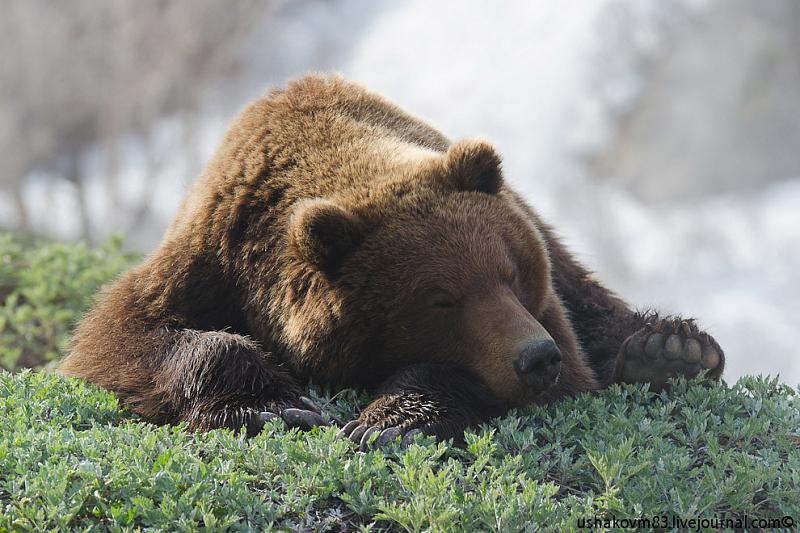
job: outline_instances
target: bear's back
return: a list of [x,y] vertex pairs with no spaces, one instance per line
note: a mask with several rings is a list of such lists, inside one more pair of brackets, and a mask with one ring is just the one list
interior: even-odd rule
[[[209,227],[218,227],[230,213],[242,210],[255,199],[264,200],[266,207],[283,215],[299,200],[345,194],[365,195],[382,179],[395,179],[418,168],[420,159],[441,157],[450,145],[449,140],[441,133],[382,97],[337,76],[309,75],[290,83],[286,89],[272,91],[243,110],[231,125],[214,157],[198,180],[194,183],[165,235],[164,242],[200,234]],[[275,223],[286,222],[284,216],[277,216]]]

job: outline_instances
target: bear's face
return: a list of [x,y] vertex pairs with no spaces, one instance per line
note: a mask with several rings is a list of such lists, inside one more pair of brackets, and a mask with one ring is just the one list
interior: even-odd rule
[[554,301],[546,250],[538,231],[502,194],[498,157],[483,143],[459,143],[449,150],[444,164],[420,178],[429,181],[375,195],[369,205],[356,206],[333,200],[310,200],[296,207],[289,229],[290,249],[302,267],[305,292],[298,300],[292,331],[310,347],[324,344],[312,340],[316,331],[332,337],[365,336],[361,345],[371,353],[360,354],[365,366],[391,371],[405,365],[422,362],[454,363],[467,367],[481,377],[498,398],[514,405],[529,402],[558,379],[561,355],[552,337],[536,318]]
[[[378,229],[353,256],[354,265],[370,265],[370,282],[359,289],[361,293],[378,294],[386,317],[379,332],[380,357],[390,364],[398,366],[412,362],[439,362],[460,364],[475,371],[500,399],[513,403],[526,403],[554,382],[560,369],[560,355],[553,339],[537,319],[552,297],[548,262],[538,232],[499,199],[478,193],[456,193],[436,200],[428,213],[415,212],[396,215],[392,222]],[[389,249],[380,243],[392,243]]]

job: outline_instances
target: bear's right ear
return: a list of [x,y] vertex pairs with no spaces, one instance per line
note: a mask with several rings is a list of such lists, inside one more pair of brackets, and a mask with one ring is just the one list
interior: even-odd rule
[[329,200],[321,199],[303,200],[295,207],[289,222],[289,243],[301,257],[321,271],[331,274],[335,272],[348,254],[357,248],[366,234],[366,226],[359,217]]
[[452,145],[446,154],[443,169],[444,177],[450,185],[460,191],[472,191],[490,194],[497,194],[502,186],[501,158],[492,145],[487,142],[480,140],[465,139],[457,142]]

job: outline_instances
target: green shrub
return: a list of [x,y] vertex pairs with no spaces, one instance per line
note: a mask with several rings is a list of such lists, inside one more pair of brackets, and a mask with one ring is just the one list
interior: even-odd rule
[[385,451],[357,452],[349,441],[338,437],[334,427],[304,433],[272,425],[250,441],[228,430],[189,435],[180,427],[156,427],[140,422],[120,407],[114,395],[77,380],[25,370],[17,374],[0,373],[0,531],[82,528],[198,530],[262,530],[267,528],[329,530],[365,528],[416,531],[517,531],[542,526],[552,530],[576,529],[582,520],[592,517],[690,519],[695,518],[766,519],[786,516],[800,520],[800,394],[775,380],[747,377],[731,388],[678,381],[670,393],[652,394],[643,386],[613,387],[596,395],[584,395],[546,407],[535,406],[512,413],[468,435],[468,447],[463,450],[421,439],[405,450],[394,444]]
[[[732,387],[677,381],[669,392],[653,394],[644,386],[614,386],[603,392],[515,411],[467,435],[467,448],[458,449],[423,438],[405,450],[395,444],[385,450],[360,453],[332,427],[307,432],[287,431],[275,422],[250,441],[229,430],[190,435],[181,427],[156,427],[142,422],[121,407],[114,395],[84,382],[47,373],[24,370],[18,373],[0,372],[0,531],[87,529],[249,530],[280,529],[328,530],[501,531],[577,529],[586,519],[644,519],[667,529],[697,529],[688,519],[800,519],[800,393],[772,378],[744,378]],[[118,239],[95,251],[81,245],[42,244],[31,247],[4,235],[0,242],[0,359],[8,369],[58,358],[71,328],[99,286],[136,260],[134,255],[122,253]],[[330,411],[344,418],[352,417],[369,398],[352,390],[332,398],[316,389],[311,394]],[[646,521],[615,526],[609,522],[610,529],[646,529]],[[726,524],[708,523],[702,529],[724,528]],[[776,524],[792,530],[792,523],[785,521]],[[766,527],[775,523],[749,524]]]
[[114,238],[100,248],[92,249],[84,244],[40,243],[25,243],[8,234],[0,234],[0,367],[12,370],[19,368],[40,366],[58,359],[63,355],[69,335],[77,321],[90,303],[98,288],[135,262],[138,255],[122,251],[122,239]]

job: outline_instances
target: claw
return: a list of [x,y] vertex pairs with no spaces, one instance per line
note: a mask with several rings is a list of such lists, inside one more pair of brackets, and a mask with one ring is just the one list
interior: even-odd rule
[[301,396],[298,401],[305,407],[305,409],[316,413],[322,415],[322,412],[320,408],[314,401],[307,397]]
[[358,444],[360,444],[362,436],[366,432],[369,427],[365,425],[359,424],[353,431],[349,436],[350,440]]
[[422,429],[413,429],[404,435],[400,444],[404,447],[406,447],[413,443],[414,439],[418,434],[422,434]]
[[371,436],[376,433],[380,433],[381,429],[376,426],[371,426],[364,432],[359,444],[359,449],[362,451],[367,451],[369,448],[369,440]]
[[275,413],[266,411],[264,412],[259,412],[254,418],[263,425],[272,420],[276,419],[280,419],[280,416]]
[[272,420],[278,419],[282,421],[281,417],[275,413],[266,411],[255,414],[248,425],[248,434],[252,436],[261,432],[266,424]]
[[323,409],[315,402],[309,398],[302,395],[299,399],[300,405],[307,410],[315,413],[321,416],[326,421],[326,425],[330,425],[332,423],[340,427],[343,425],[340,419],[329,413],[323,411]]
[[352,420],[343,426],[340,431],[340,435],[344,436],[348,438],[353,430],[360,424],[357,420]]
[[391,427],[382,431],[376,442],[376,446],[379,448],[384,446],[389,443],[395,441],[401,434],[399,428],[395,427]]
[[269,421],[277,419],[282,421],[281,417],[273,412],[263,411],[264,412],[259,412],[252,416],[247,425],[246,430],[248,436],[253,437],[262,431],[264,427]]
[[289,408],[282,411],[281,416],[286,423],[291,427],[298,427],[304,430],[308,430],[316,426],[327,426],[331,424],[323,418],[323,417],[315,412],[301,409]]

